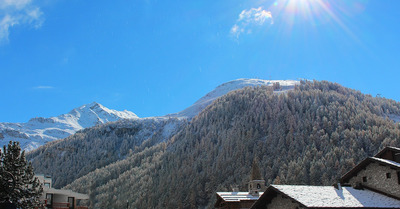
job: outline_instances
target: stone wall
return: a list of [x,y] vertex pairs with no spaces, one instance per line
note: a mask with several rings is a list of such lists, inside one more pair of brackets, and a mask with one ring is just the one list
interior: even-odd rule
[[280,194],[279,194],[274,198],[272,199],[271,203],[267,205],[267,208],[270,209],[295,209],[300,208],[300,205],[296,203],[293,203],[291,199],[288,198],[283,196]]
[[390,169],[390,167],[385,165],[381,165],[378,163],[370,163],[365,170],[361,170],[357,175],[352,177],[348,182],[353,186],[358,185],[356,184],[361,184],[374,189],[393,195],[400,198],[400,187],[398,174],[396,170]]

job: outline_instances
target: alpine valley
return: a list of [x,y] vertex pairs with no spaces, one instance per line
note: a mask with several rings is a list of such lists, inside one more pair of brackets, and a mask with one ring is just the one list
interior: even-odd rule
[[[91,208],[124,208],[129,201],[131,208],[213,208],[216,191],[229,191],[234,184],[244,191],[250,175],[251,165],[255,158],[259,163],[261,172],[267,183],[288,184],[330,185],[362,159],[375,153],[384,146],[400,146],[400,103],[392,100],[363,94],[335,83],[324,81],[269,81],[254,79],[239,79],[221,85],[191,106],[181,112],[161,117],[140,118],[128,111],[114,113],[124,120],[112,120],[101,117],[94,121],[80,120],[85,122],[63,135],[59,134],[60,138],[72,134],[64,139],[51,141],[27,154],[27,158],[31,161],[36,173],[52,175],[54,187],[71,189],[78,192],[89,194]],[[20,125],[19,133],[29,134],[26,128],[29,123]],[[94,106],[104,109],[100,104],[87,105],[88,109]],[[43,123],[50,119],[40,119]]]

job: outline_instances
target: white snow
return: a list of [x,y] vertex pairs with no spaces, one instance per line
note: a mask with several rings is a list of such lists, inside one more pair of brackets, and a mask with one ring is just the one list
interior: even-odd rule
[[377,161],[382,162],[386,164],[387,164],[400,168],[400,163],[395,162],[390,160],[379,158],[373,157],[369,157],[372,159]]
[[387,208],[394,207],[398,208],[400,205],[400,201],[389,197],[366,189],[362,190],[358,190],[351,187],[343,187],[339,190],[332,186],[303,186],[295,185],[297,186],[289,185],[270,185],[277,189],[281,192],[290,197],[296,200],[302,204],[308,207],[329,207],[336,208],[351,207],[358,208],[356,207],[379,208]]
[[72,110],[68,113],[56,117],[46,118],[39,117],[30,119],[27,123],[0,123],[0,133],[4,136],[0,141],[0,146],[7,145],[10,140],[15,141],[19,141],[22,149],[29,151],[35,149],[44,144],[50,141],[65,138],[79,130],[97,125],[122,119],[138,119],[138,116],[129,111],[121,111],[111,110],[94,101],[93,103],[81,106]]
[[217,196],[218,194],[224,201],[229,202],[237,202],[245,200],[258,200],[261,195],[264,193],[262,192],[259,193],[260,196],[254,196],[250,194],[248,193],[250,192],[217,192]]
[[250,79],[238,79],[223,84],[217,87],[212,91],[207,94],[201,98],[192,105],[184,110],[180,112],[166,115],[172,117],[184,117],[191,118],[195,116],[200,113],[203,109],[209,105],[216,99],[234,90],[240,89],[245,87],[266,86],[272,86],[273,84],[278,82],[280,84],[281,88],[280,92],[289,90],[295,88],[293,87],[301,82],[293,80],[272,80]]

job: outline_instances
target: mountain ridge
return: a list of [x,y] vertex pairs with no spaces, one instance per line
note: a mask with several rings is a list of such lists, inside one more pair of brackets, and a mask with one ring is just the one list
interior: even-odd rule
[[0,123],[0,133],[2,138],[0,140],[0,146],[6,145],[11,140],[20,142],[21,148],[27,151],[31,151],[48,142],[51,141],[67,137],[82,129],[92,127],[98,124],[102,124],[123,119],[135,119],[140,118],[132,112],[126,110],[122,111],[111,110],[96,102],[90,103],[73,109],[68,113],[49,118],[37,117],[31,119],[25,123]]
[[[31,119],[25,123],[0,123],[0,146],[6,145],[11,140],[19,141],[23,150],[29,151],[33,150],[43,145],[47,142],[65,138],[73,134],[82,129],[92,127],[96,125],[123,119],[139,119],[137,115],[127,110],[121,111],[111,110],[96,102],[93,102],[73,109],[68,113],[49,118],[37,117]],[[146,117],[151,118],[165,119],[173,117],[190,119],[199,114],[205,108],[209,105],[216,99],[232,91],[246,87],[267,86],[277,85],[275,92],[284,92],[293,89],[300,82],[293,80],[273,80],[251,79],[242,78],[226,82],[218,86],[214,89],[198,100],[192,105],[177,113],[168,114],[164,116]]]
[[194,104],[179,112],[166,115],[166,116],[171,117],[184,117],[191,118],[199,114],[203,109],[209,105],[216,99],[232,91],[240,89],[245,87],[268,86],[272,86],[276,83],[279,83],[280,89],[276,89],[276,91],[281,91],[283,92],[292,89],[301,82],[300,81],[290,80],[271,80],[253,79],[249,79],[241,78],[239,79],[233,80],[222,84],[218,86],[213,90],[208,93],[195,102]]

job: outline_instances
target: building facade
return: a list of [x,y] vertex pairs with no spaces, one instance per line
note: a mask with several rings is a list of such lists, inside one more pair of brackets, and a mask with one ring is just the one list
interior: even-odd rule
[[81,205],[77,205],[77,201],[80,200],[87,200],[89,199],[88,195],[75,192],[68,190],[58,189],[52,188],[52,181],[51,177],[43,175],[36,175],[42,184],[43,188],[43,193],[41,199],[46,208],[57,209],[86,209],[89,207]]

